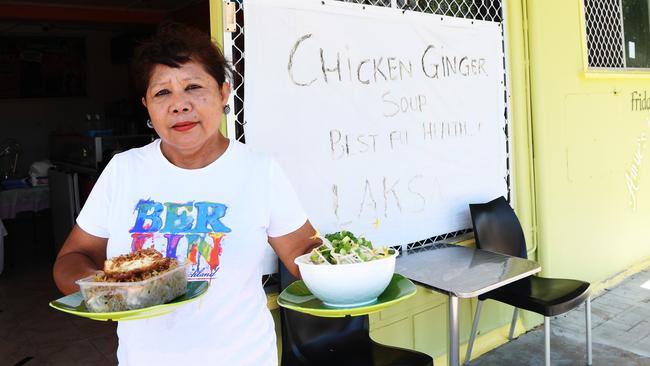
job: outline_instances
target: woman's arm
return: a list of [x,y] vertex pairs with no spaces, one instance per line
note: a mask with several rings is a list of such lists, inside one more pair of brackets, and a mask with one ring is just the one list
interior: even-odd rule
[[106,258],[107,239],[91,235],[82,230],[78,225],[75,225],[66,240],[56,259],[53,270],[53,274],[55,282],[60,291],[67,295],[74,292],[79,291],[79,286],[75,284],[76,280],[92,275],[97,271],[103,268],[103,264]]
[[315,247],[321,244],[320,239],[313,238],[316,232],[310,222],[306,221],[304,225],[295,231],[285,235],[277,237],[269,237],[269,242],[277,255],[291,274],[297,278],[301,278],[298,267],[294,262],[294,259],[299,256],[308,252]]

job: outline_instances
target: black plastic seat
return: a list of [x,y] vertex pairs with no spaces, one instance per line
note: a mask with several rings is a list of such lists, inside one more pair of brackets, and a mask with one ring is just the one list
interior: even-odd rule
[[[550,317],[564,313],[575,308],[584,302],[586,306],[587,362],[590,366],[592,362],[591,351],[591,334],[590,283],[578,280],[568,279],[546,278],[535,276],[531,276],[479,296],[479,301],[467,351],[465,364],[469,364],[473,343],[477,330],[481,307],[484,300],[491,299],[511,305],[515,307],[509,338],[512,339],[518,315],[519,307],[545,316],[545,339],[546,365],[550,365]],[[481,204],[470,204],[470,212],[473,224],[474,234],[477,248],[523,258],[527,258],[525,238],[519,220],[506,200],[503,196],[489,202]]]
[[559,315],[573,309],[583,303],[589,296],[589,283],[577,280],[567,279],[546,278],[535,276],[531,276],[478,297],[480,300],[491,299],[506,303],[521,309],[528,310],[543,315],[547,317]]
[[[280,308],[282,336],[282,349],[281,366],[433,366],[433,360],[429,355],[416,351],[383,345],[373,341],[369,335],[369,329],[368,316],[362,316],[335,318],[318,317],[283,308]],[[283,290],[296,279],[291,275],[283,264],[279,262],[281,290]]]

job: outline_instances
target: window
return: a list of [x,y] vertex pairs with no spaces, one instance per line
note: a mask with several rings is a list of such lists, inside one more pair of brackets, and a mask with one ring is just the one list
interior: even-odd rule
[[646,69],[650,68],[650,23],[649,6],[650,0],[584,0],[584,5],[587,40],[587,60],[589,68],[604,69],[634,69],[641,68]]

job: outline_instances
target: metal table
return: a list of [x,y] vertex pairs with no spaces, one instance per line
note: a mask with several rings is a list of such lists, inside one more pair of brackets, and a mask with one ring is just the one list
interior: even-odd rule
[[467,247],[448,244],[439,244],[413,251],[397,259],[396,272],[425,287],[449,295],[449,336],[448,365],[456,366],[460,365],[459,352],[459,298],[468,298],[475,297],[489,291],[539,272],[541,268],[536,262],[529,260]]

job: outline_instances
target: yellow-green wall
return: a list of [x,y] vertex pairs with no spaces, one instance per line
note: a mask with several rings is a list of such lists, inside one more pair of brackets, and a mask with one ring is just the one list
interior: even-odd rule
[[[542,275],[575,277],[598,283],[650,257],[650,150],[638,140],[650,137],[650,111],[632,111],[631,97],[633,92],[650,91],[650,73],[607,72],[600,74],[589,73],[585,63],[584,30],[582,0],[528,0],[528,22],[534,161],[538,247],[538,258],[543,268]],[[636,170],[636,209],[632,206],[625,173],[633,176]],[[639,148],[640,156],[634,158]]]
[[[512,190],[515,208],[524,228],[530,257],[541,262],[544,276],[573,277],[591,281],[596,291],[611,283],[610,279],[620,273],[628,274],[650,264],[650,150],[638,141],[650,137],[650,111],[631,111],[631,92],[650,91],[650,73],[593,72],[586,69],[582,0],[504,0],[509,71]],[[437,357],[436,364],[444,364],[447,345],[447,304],[444,296],[420,288],[417,295],[401,304],[370,317],[372,337],[380,342],[419,350]],[[483,311],[474,357],[507,341],[507,334],[512,308],[488,300]],[[460,300],[461,344],[466,343],[476,300]],[[221,0],[211,0],[212,36],[222,44]],[[540,324],[542,317],[524,311],[516,333]],[[625,176],[634,173],[636,207],[632,207]]]

